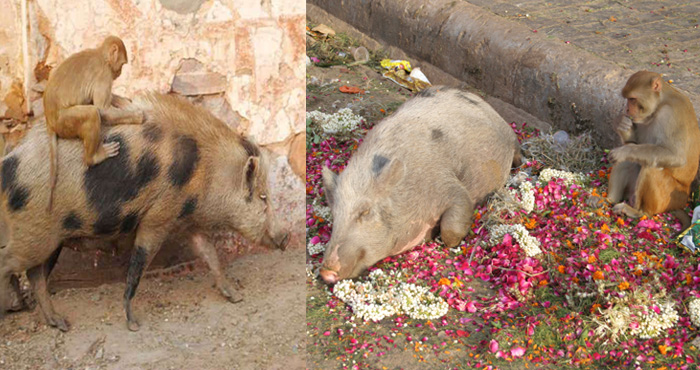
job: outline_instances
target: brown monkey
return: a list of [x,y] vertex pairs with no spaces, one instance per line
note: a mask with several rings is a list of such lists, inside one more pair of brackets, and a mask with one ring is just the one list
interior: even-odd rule
[[[688,226],[690,219],[682,210],[686,205],[692,182],[697,172],[700,159],[700,131],[693,106],[687,97],[662,79],[660,74],[647,71],[639,71],[631,76],[622,90],[623,97],[627,99],[625,114],[613,123],[613,127],[622,140],[623,145],[612,150],[609,157],[614,164],[609,181],[608,202],[614,204],[613,212],[622,213],[634,218],[666,212],[673,212],[681,221],[684,228]],[[628,198],[630,205],[621,201]]]
[[87,166],[92,166],[118,154],[119,142],[102,143],[101,124],[142,124],[143,114],[137,111],[122,109],[128,105],[130,101],[112,94],[112,82],[121,75],[122,66],[128,62],[126,49],[121,39],[115,36],[108,36],[99,48],[83,50],[70,56],[51,72],[43,97],[47,128],[50,138],[50,197],[48,209],[52,209],[54,190],[57,178],[57,137],[68,139],[73,138],[80,138],[84,145],[84,161]]

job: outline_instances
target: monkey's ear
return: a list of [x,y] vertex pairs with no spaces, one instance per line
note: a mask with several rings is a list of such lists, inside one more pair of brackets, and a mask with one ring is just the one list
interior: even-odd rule
[[251,156],[248,159],[244,168],[244,184],[247,188],[248,192],[248,201],[252,200],[257,179],[257,173],[259,170],[259,157]]
[[652,88],[654,92],[660,92],[662,89],[662,81],[661,77],[657,77],[652,83]]
[[109,56],[109,61],[112,65],[116,65],[118,63],[119,57],[119,46],[114,43],[110,45],[108,54]]

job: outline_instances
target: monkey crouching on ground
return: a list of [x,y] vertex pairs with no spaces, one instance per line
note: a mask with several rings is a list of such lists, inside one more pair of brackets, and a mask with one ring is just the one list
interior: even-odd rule
[[115,36],[108,36],[98,48],[84,50],[70,56],[51,72],[43,97],[47,128],[50,138],[50,197],[47,210],[51,211],[53,203],[53,196],[57,175],[57,137],[66,139],[81,138],[84,146],[84,163],[88,166],[93,166],[119,153],[119,142],[102,143],[101,125],[139,124],[143,123],[143,113],[129,108],[130,100],[112,94],[112,82],[121,75],[122,66],[128,62],[127,51],[121,39]]
[[[690,224],[690,219],[683,209],[687,202],[690,191],[690,186],[696,175],[700,159],[700,131],[694,109],[688,98],[678,90],[663,80],[660,74],[647,71],[639,71],[631,76],[622,90],[622,95],[627,101],[625,114],[613,123],[613,127],[622,140],[623,145],[610,151],[609,158],[614,165],[610,176],[607,201],[614,205],[612,210],[616,213],[625,214],[634,218],[666,212],[671,212],[680,219],[684,229]],[[628,199],[629,204],[623,202]]]

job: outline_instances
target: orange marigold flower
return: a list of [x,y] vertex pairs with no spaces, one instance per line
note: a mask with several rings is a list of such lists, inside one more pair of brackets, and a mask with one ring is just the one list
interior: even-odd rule
[[594,313],[597,309],[601,307],[601,305],[597,303],[596,303],[594,304],[593,304],[590,310],[591,313]]
[[604,279],[604,275],[602,271],[598,270],[593,274],[593,278],[597,280],[602,280]]
[[595,255],[590,255],[588,258],[588,263],[592,264],[596,262],[597,258],[596,259]]
[[462,282],[457,278],[456,277],[453,283],[453,286],[456,287],[460,287],[464,285],[464,283]]
[[534,229],[536,225],[536,221],[533,217],[532,219],[530,219],[523,225],[528,229]]
[[543,286],[548,284],[548,282],[545,278],[543,281],[542,279],[539,283],[540,286]]
[[635,270],[633,273],[635,274],[633,275],[640,276],[642,275],[642,270],[638,269],[639,270]]
[[579,278],[577,277],[573,277],[572,280],[574,283],[578,283],[579,282]]
[[601,227],[601,231],[608,233],[611,231],[608,225],[607,224],[603,224]]
[[630,285],[627,281],[622,281],[618,286],[619,289],[621,290],[625,290],[629,289]]
[[620,225],[618,226],[623,226],[624,224],[624,220],[618,217],[616,221],[616,224]]
[[559,265],[558,268],[557,268],[560,273],[564,274],[565,272],[565,267],[563,265]]
[[443,278],[440,279],[438,283],[440,285],[451,285],[451,283],[449,279],[443,277]]
[[659,345],[658,347],[659,351],[662,355],[666,355],[668,348],[668,346],[664,345]]

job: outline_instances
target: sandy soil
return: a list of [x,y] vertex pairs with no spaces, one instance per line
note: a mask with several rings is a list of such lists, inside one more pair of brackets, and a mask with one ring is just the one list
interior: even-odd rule
[[276,251],[240,257],[226,268],[226,277],[243,285],[244,302],[232,304],[225,300],[213,286],[213,279],[205,269],[182,277],[156,277],[143,279],[133,302],[134,311],[142,326],[139,332],[128,332],[122,302],[124,283],[107,284],[94,288],[60,290],[51,297],[57,311],[65,315],[72,326],[69,332],[63,333],[46,325],[38,308],[8,315],[0,324],[0,369],[303,369],[305,365],[305,315],[304,256],[300,248],[284,251]]

